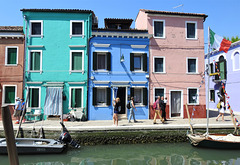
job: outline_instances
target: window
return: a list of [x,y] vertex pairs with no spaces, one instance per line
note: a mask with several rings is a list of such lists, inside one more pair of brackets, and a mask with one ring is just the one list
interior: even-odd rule
[[35,108],[40,108],[40,87],[34,88],[36,87],[30,87],[29,90],[29,98],[28,107]]
[[197,22],[186,22],[186,34],[187,32],[186,37],[188,39],[197,39]]
[[70,57],[71,55],[70,60],[70,71],[74,71],[76,72],[81,71],[81,73],[84,69],[83,70],[84,66],[83,68],[84,62],[84,58],[83,56],[84,52],[82,51],[70,51]]
[[82,102],[83,104],[83,98],[82,96],[83,92],[83,88],[81,87],[70,87],[70,107],[73,108],[81,108],[83,107]]
[[6,65],[17,65],[18,61],[17,63],[18,59],[18,47],[6,47],[6,51],[5,62]]
[[217,75],[215,76],[215,80],[226,80],[227,78],[227,72],[226,59],[225,61],[224,56],[220,56],[219,58],[219,62],[216,62],[215,64],[216,68],[215,66],[215,72],[218,72],[219,69],[219,75]]
[[155,88],[154,91],[155,93],[154,102],[157,100],[158,96],[162,97],[163,96],[164,98],[164,88]]
[[93,87],[93,99],[92,97],[93,101],[93,105],[96,106],[109,106],[111,103],[111,88],[105,87]]
[[40,71],[42,67],[42,51],[30,51],[29,64],[29,70],[32,71]]
[[43,29],[42,31],[43,27],[43,22],[41,21],[30,21],[30,35],[33,36],[42,36],[43,34]]
[[154,57],[154,63],[153,61],[154,65],[153,72],[158,73],[165,73],[165,58],[163,57]]
[[3,86],[3,104],[13,104],[15,103],[16,93],[16,86]]
[[106,70],[110,71],[111,69],[111,53],[109,52],[93,52],[93,70],[97,70],[101,71],[102,70]]
[[165,36],[165,21],[163,20],[153,20],[153,27],[154,37],[157,38],[164,38]]
[[240,70],[240,53],[237,51],[233,53],[233,58],[232,56],[233,64],[233,71]]
[[197,104],[199,103],[198,99],[199,101],[198,94],[198,89],[196,88],[188,88],[188,104]]
[[197,58],[187,58],[187,73],[197,73],[198,72],[197,67],[198,67],[197,64]]
[[214,73],[213,64],[214,63],[210,63],[210,68],[209,66],[210,72],[210,73]]
[[70,21],[70,36],[83,36],[84,34],[84,21]]
[[212,89],[211,89],[209,94],[210,96],[210,100],[208,101],[215,102],[215,91]]
[[147,54],[145,53],[130,53],[130,70],[133,71],[143,71],[147,72]]
[[144,88],[136,87],[134,88],[130,88],[130,93],[131,97],[134,97],[135,104],[138,105],[147,105],[148,103],[147,88]]

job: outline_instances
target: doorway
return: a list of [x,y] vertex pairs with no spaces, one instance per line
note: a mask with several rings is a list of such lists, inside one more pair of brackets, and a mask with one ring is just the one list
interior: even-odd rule
[[170,98],[171,96],[170,101],[171,101],[170,105],[171,117],[181,117],[182,115],[182,92],[180,91],[171,91],[170,94]]
[[121,110],[119,113],[120,114],[126,114],[126,87],[118,87],[117,96],[118,97],[120,98]]

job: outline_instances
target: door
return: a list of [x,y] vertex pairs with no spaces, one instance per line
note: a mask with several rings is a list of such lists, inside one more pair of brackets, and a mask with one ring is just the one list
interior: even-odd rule
[[120,110],[119,114],[126,114],[126,87],[118,87],[117,96],[118,97],[120,98],[121,108],[121,112]]
[[182,108],[181,101],[181,91],[171,91],[171,117],[180,117],[181,115],[181,106]]

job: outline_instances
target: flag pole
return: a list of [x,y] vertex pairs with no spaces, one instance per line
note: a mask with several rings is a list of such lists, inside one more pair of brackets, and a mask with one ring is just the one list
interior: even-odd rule
[[208,55],[207,53],[208,67],[207,71],[208,73],[208,78],[207,93],[207,123],[206,134],[208,137],[209,131],[209,93],[210,79],[210,65],[209,67],[210,63],[210,27],[208,27]]

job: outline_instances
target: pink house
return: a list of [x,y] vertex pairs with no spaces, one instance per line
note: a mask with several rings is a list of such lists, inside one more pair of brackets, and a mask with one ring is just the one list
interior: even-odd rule
[[[179,117],[183,118],[187,118],[186,105],[187,104],[191,115],[192,113],[194,118],[202,118],[206,117],[206,109],[204,77],[204,33],[203,24],[208,15],[203,14],[157,11],[141,9],[138,14],[136,20],[135,25],[137,29],[145,29],[154,36],[150,40],[149,67],[149,85],[150,105],[152,105],[157,97],[158,96],[163,96],[168,98],[166,113],[167,118]],[[154,114],[150,107],[150,114],[149,118],[152,119]]]

